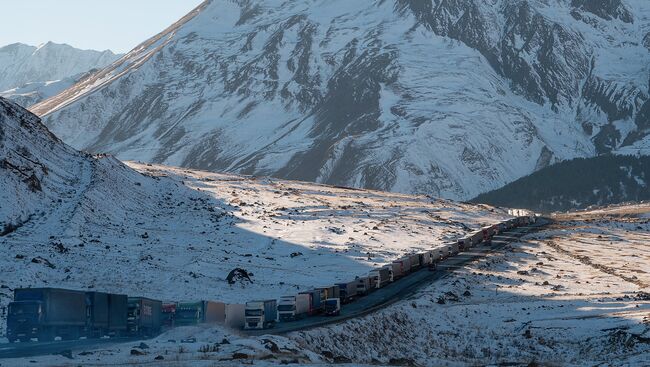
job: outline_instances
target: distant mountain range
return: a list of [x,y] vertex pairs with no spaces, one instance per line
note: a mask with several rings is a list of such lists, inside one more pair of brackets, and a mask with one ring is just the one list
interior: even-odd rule
[[133,159],[196,168],[306,180],[332,184],[468,199],[563,160],[612,152],[649,152],[650,2],[643,0],[493,0],[420,0],[360,1],[338,0],[241,1],[209,0],[175,24],[139,46],[117,62],[32,108],[59,137],[78,149],[116,154],[120,159]]
[[42,100],[53,96],[75,84],[88,75],[91,70],[105,67],[121,57],[109,51],[80,50],[65,44],[57,44],[49,42],[38,47],[17,43],[0,48],[0,96],[7,98],[23,106],[28,107]]
[[471,201],[499,206],[531,209],[540,212],[547,212],[583,209],[593,205],[602,206],[627,202],[650,200],[650,157],[646,156],[641,157],[604,155],[592,158],[580,158],[560,163],[543,169],[509,184],[502,188],[480,195]]

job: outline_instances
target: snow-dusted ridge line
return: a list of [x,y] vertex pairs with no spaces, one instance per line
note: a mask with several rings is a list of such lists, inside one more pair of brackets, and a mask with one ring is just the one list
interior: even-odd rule
[[40,116],[43,116],[54,112],[70,104],[87,95],[98,91],[113,80],[132,71],[145,62],[169,42],[177,29],[200,13],[212,0],[206,0],[179,20],[158,34],[140,44],[128,53],[91,77],[55,96],[37,104],[31,107],[30,111]]
[[[91,82],[82,83],[34,109],[61,139],[81,150],[112,153],[122,160],[136,160],[198,169],[258,175],[451,198],[464,200],[497,188],[553,163],[578,157],[589,157],[605,152],[646,151],[649,102],[650,51],[640,42],[650,28],[650,7],[646,1],[621,0],[619,10],[572,5],[570,0],[500,0],[491,5],[479,0],[439,1],[402,0],[355,2],[341,0],[239,1],[213,0],[203,4],[174,26],[136,50]],[[633,24],[619,20],[624,8],[635,18]]]

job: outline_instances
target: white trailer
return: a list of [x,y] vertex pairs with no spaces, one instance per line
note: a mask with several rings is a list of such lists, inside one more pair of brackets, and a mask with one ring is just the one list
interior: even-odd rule
[[293,321],[307,316],[310,309],[310,294],[298,294],[296,295],[283,296],[279,301],[278,306],[278,315],[280,321]]

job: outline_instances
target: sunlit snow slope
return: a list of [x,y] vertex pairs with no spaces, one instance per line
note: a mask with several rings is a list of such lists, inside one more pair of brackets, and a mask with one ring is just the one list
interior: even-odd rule
[[350,1],[344,0],[236,1],[208,0],[178,23],[134,49],[121,60],[90,79],[33,108],[62,139],[77,148],[116,154],[119,158],[238,173],[257,174],[402,192],[424,193],[451,198],[467,198],[498,187],[555,162],[610,151],[647,152],[650,109],[648,87],[650,60],[650,3],[644,0],[617,0],[598,2],[559,0],[451,0]]

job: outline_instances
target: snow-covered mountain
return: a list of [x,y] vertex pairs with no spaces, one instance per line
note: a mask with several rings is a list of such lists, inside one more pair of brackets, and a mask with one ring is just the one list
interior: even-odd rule
[[99,73],[33,108],[56,134],[73,146],[95,152],[110,152],[123,159],[137,159],[196,168],[265,175],[395,191],[421,193],[464,199],[494,189],[557,161],[618,150],[647,152],[650,141],[649,96],[650,62],[650,3],[644,0],[392,0],[360,1],[332,0],[246,1],[208,0],[191,13]]
[[38,47],[17,43],[0,48],[0,90],[2,96],[13,100],[26,107],[43,99],[48,98],[69,87],[80,80],[83,75],[93,69],[104,67],[121,57],[109,51],[80,50],[65,44],[57,44],[49,42]]
[[3,92],[0,92],[0,96],[10,100],[18,104],[27,108],[43,100],[54,96],[70,87],[88,77],[99,69],[92,69],[92,70],[58,80],[41,82],[33,82],[27,83],[20,87],[13,88]]

